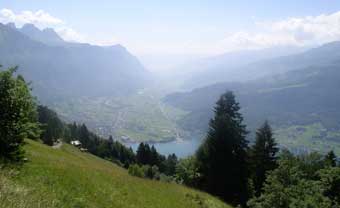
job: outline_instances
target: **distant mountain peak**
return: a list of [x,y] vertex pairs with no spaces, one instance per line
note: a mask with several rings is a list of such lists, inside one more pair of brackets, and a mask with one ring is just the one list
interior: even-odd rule
[[17,29],[15,23],[11,22],[10,22],[5,25],[13,29]]
[[29,31],[33,32],[31,31],[40,31],[35,25],[30,23],[27,23],[23,25],[21,29],[22,30]]
[[59,44],[64,42],[64,40],[51,28],[46,28],[42,30],[41,30],[38,28],[33,24],[27,23],[29,24],[25,24],[20,30],[20,32],[24,33],[24,34],[32,39],[46,44],[53,45]]
[[60,40],[58,41],[63,41],[63,40],[57,33],[53,28],[46,28],[41,32],[45,33],[45,34],[50,36],[51,37],[55,37],[53,38]]

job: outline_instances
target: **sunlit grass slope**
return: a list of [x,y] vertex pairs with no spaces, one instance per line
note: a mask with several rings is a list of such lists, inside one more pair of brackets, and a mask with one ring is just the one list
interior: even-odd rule
[[28,161],[19,171],[7,170],[0,171],[0,208],[7,208],[13,207],[18,208],[61,207],[65,208],[72,207],[120,208],[174,208],[178,207],[189,208],[228,208],[229,206],[216,199],[207,194],[187,188],[183,186],[138,178],[128,175],[127,171],[109,162],[86,153],[82,153],[77,149],[68,145],[64,145],[59,149],[54,149],[36,142],[28,140],[25,148]]

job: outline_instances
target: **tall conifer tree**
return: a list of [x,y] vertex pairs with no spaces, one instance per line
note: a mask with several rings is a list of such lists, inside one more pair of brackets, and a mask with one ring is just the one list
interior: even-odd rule
[[243,118],[239,111],[240,107],[238,102],[236,102],[234,94],[231,92],[224,93],[216,103],[214,118],[210,122],[210,127],[205,141],[199,148],[196,154],[197,158],[199,171],[201,175],[201,180],[202,188],[211,193],[220,197],[226,201],[233,204],[245,204],[247,197],[247,167],[246,162],[247,148],[246,133],[247,135],[246,127],[243,123]]
[[336,167],[337,165],[337,157],[334,152],[335,151],[330,151],[330,153],[329,151],[325,157],[325,160],[327,164],[328,165],[332,167]]
[[278,151],[277,145],[273,137],[273,133],[269,124],[266,120],[265,123],[257,130],[256,135],[256,140],[250,151],[250,164],[255,193],[258,196],[260,193],[266,178],[266,173],[271,170],[275,169],[277,166],[277,159],[276,155]]

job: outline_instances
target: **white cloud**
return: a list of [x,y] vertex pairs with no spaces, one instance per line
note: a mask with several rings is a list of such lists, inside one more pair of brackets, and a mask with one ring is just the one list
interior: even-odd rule
[[316,16],[296,17],[288,18],[283,20],[270,22],[256,22],[257,32],[243,31],[238,32],[229,35],[224,39],[218,43],[217,50],[224,50],[228,51],[248,49],[253,49],[268,48],[278,46],[313,46],[323,44],[328,42],[340,40],[340,11],[329,15],[323,14]]
[[296,40],[295,38],[291,36],[286,34],[276,33],[253,33],[247,32],[241,31],[243,32],[238,32],[230,35],[218,43],[219,45],[220,51],[224,49],[228,51],[242,50],[247,49],[257,49],[274,47],[279,46],[291,46],[293,45],[298,46],[300,45]]
[[[210,39],[199,40],[178,42],[171,41],[159,43],[148,42],[141,44],[139,40],[134,40],[124,41],[125,45],[142,53],[150,53],[154,54],[161,53],[165,53],[208,54],[215,54],[230,51],[249,49],[255,49],[268,48],[278,46],[314,46],[333,41],[340,40],[340,11],[330,14],[323,14],[315,16],[297,17],[292,17],[276,21],[254,22],[255,29],[239,31],[228,34],[222,40]],[[89,36],[78,32],[61,19],[50,14],[44,10],[15,12],[5,8],[0,10],[0,22],[6,23],[13,22],[20,27],[24,24],[29,23],[34,24],[40,28],[50,27],[54,28],[59,35],[64,39],[68,41],[83,42],[100,45],[112,45],[118,43],[117,37],[106,37],[107,34],[101,35]]]
[[55,28],[55,30],[64,40],[74,42],[86,42],[86,38],[84,36],[73,29],[68,27],[59,27]]
[[61,19],[54,17],[48,13],[43,10],[39,10],[35,12],[29,11],[22,11],[21,13],[15,14],[12,10],[4,8],[0,10],[0,21],[5,23],[12,22],[16,23],[17,25],[22,26],[23,24],[30,23],[37,25],[38,27],[42,27],[58,25],[63,24],[63,22]]
[[41,29],[48,27],[54,28],[57,33],[66,41],[79,42],[85,42],[95,44],[103,45],[107,45],[114,42],[113,39],[108,40],[104,41],[100,41],[92,40],[91,38],[87,38],[85,35],[81,34],[71,27],[70,27],[62,20],[58,18],[51,15],[43,10],[39,10],[34,12],[32,11],[24,11],[17,13],[9,9],[5,8],[0,10],[0,22],[5,23],[14,22],[18,27],[22,27],[25,24],[30,23],[36,26]]

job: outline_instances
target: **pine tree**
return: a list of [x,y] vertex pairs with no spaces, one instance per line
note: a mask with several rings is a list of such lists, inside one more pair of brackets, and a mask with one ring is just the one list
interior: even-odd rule
[[137,158],[137,163],[142,165],[143,164],[147,164],[146,146],[147,145],[142,142],[138,147],[137,151],[136,160]]
[[82,144],[82,146],[86,148],[90,146],[90,134],[85,124],[82,124],[79,129],[78,136],[80,138],[78,138]]
[[332,167],[336,167],[337,163],[337,158],[334,152],[335,151],[330,151],[330,153],[329,151],[325,157],[325,160],[327,164],[328,165]]
[[153,166],[151,165],[155,165],[159,166],[159,154],[154,146],[152,144],[150,152],[150,158],[151,156],[150,161],[150,165]]
[[178,163],[178,159],[176,155],[174,154],[169,154],[165,162],[166,164],[165,171],[166,175],[172,176],[175,175],[176,171],[176,167]]
[[220,197],[226,201],[233,204],[245,204],[247,199],[247,166],[246,162],[247,150],[247,142],[245,138],[247,133],[246,127],[243,123],[243,117],[239,112],[240,108],[238,102],[236,102],[234,94],[231,92],[227,92],[220,97],[216,104],[214,117],[210,122],[210,127],[206,138],[204,142],[199,148],[196,154],[199,172],[201,176],[201,180],[202,188],[211,193]]
[[30,93],[30,89],[23,78],[20,76],[14,78],[14,74],[17,68],[9,68],[11,69],[0,72],[0,161],[20,161],[23,157],[22,145],[25,138],[36,139],[40,137],[40,127],[37,121],[37,113],[35,100]]
[[260,193],[266,178],[266,173],[271,170],[275,169],[277,166],[277,159],[276,155],[278,151],[277,145],[273,137],[273,133],[271,127],[267,121],[256,131],[256,140],[250,151],[250,163],[252,178],[256,196],[258,196]]
[[45,106],[38,106],[38,114],[39,112],[38,120],[42,125],[43,129],[43,133],[41,135],[41,139],[45,144],[49,145],[53,145],[54,142],[58,139],[62,137],[64,137],[65,127],[63,122],[61,121],[56,113]]

